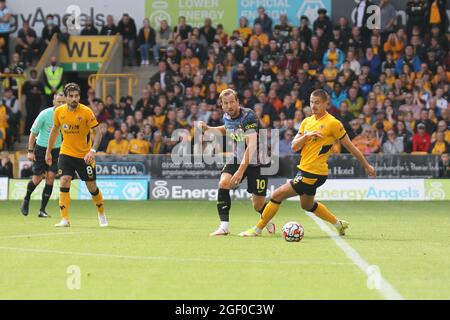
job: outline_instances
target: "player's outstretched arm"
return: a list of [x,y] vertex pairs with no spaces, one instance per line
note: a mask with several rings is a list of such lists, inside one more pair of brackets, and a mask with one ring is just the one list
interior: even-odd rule
[[341,139],[341,143],[362,165],[369,176],[374,177],[376,176],[376,173],[374,167],[368,162],[364,156],[353,144],[350,139],[348,135],[346,134],[344,138]]
[[49,138],[48,144],[46,152],[46,157],[45,157],[47,165],[51,165],[52,161],[52,155],[51,153],[53,149],[53,147],[56,141],[60,128],[59,126],[53,126],[50,133]]
[[226,132],[225,126],[213,127],[208,126],[204,121],[199,121],[198,124],[201,128],[203,132],[207,131],[208,130],[215,130],[219,131],[223,136],[224,134],[225,136]]

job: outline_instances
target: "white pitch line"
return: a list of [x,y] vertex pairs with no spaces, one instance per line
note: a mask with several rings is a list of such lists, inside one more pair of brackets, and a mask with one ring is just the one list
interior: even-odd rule
[[25,238],[38,237],[58,236],[61,235],[69,235],[86,234],[99,233],[97,232],[62,232],[58,233],[54,232],[56,233],[46,233],[26,234],[16,235],[4,236],[0,237],[0,240],[7,239]]
[[269,264],[274,264],[281,265],[279,264],[296,265],[309,265],[313,264],[318,265],[352,265],[351,263],[333,262],[324,262],[312,260],[291,261],[269,260],[247,259],[223,259],[210,257],[190,258],[182,258],[163,256],[139,256],[121,255],[111,254],[95,253],[75,252],[43,249],[25,248],[0,246],[0,250],[4,250],[26,252],[49,254],[70,255],[77,256],[106,258],[125,259],[155,261],[193,262],[222,263],[240,263],[238,264],[246,263]]
[[[314,214],[309,212],[305,212],[309,217],[313,219],[316,224],[321,228],[321,230],[328,234],[330,237],[336,244],[357,267],[365,274],[369,277],[370,275],[370,271],[372,266],[360,256],[358,252],[354,249],[341,237],[336,233],[330,229],[328,225]],[[375,286],[375,288],[385,299],[392,300],[406,300],[380,273],[378,280],[379,280],[378,286]]]

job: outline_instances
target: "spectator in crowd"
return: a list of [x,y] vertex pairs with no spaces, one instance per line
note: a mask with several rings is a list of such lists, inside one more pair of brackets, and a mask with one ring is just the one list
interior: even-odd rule
[[6,4],[6,0],[0,0],[0,41],[1,41],[5,58],[4,65],[7,65],[9,62],[9,40],[11,29],[11,22],[12,14]]
[[55,16],[49,13],[46,17],[45,25],[43,29],[42,28],[41,43],[41,52],[44,52],[46,48],[49,44],[53,36],[53,35],[58,34],[60,33],[60,29],[58,25],[58,22]]
[[380,5],[379,3],[380,9],[380,29],[382,40],[383,43],[387,38],[388,34],[394,31],[395,30],[396,22],[396,10],[394,6],[392,4],[390,0],[381,0]]
[[113,139],[113,135],[108,131],[108,126],[107,122],[101,122],[99,125],[100,131],[102,134],[102,138],[98,148],[97,152],[106,152],[109,142]]
[[151,140],[150,154],[156,155],[161,154],[166,154],[167,150],[166,146],[163,139],[161,131],[157,130],[159,131],[154,132],[152,142]]
[[30,27],[29,22],[27,20],[23,22],[23,27],[19,30],[17,38],[16,52],[20,54],[22,58],[22,61],[25,61],[27,66],[31,66],[32,62],[39,52],[39,45],[37,37],[35,30]]
[[44,70],[44,92],[46,96],[48,106],[52,105],[54,95],[59,92],[62,92],[63,86],[63,80],[64,72],[62,67],[58,65],[56,56],[52,56],[50,59],[50,66],[47,66]]
[[160,58],[160,51],[163,50],[165,51],[168,47],[169,45],[169,41],[172,40],[172,35],[173,37],[172,31],[169,25],[168,24],[167,20],[161,20],[159,29],[156,33],[155,45],[153,48],[153,52],[155,63],[156,64],[159,62]]
[[183,15],[178,18],[178,25],[174,27],[173,31],[174,33],[174,39],[175,37],[180,36],[182,41],[186,43],[189,39],[193,30],[192,26],[186,23],[186,19]]
[[439,177],[442,178],[450,178],[450,157],[449,153],[443,153],[441,156],[439,163]]
[[290,129],[289,129],[284,132],[283,137],[280,141],[279,144],[279,156],[281,157],[294,154],[291,147],[294,136],[294,132]]
[[395,130],[397,137],[402,138],[403,143],[405,152],[410,153],[412,150],[412,142],[413,136],[411,132],[407,130],[404,121],[398,121],[395,126]]
[[[30,73],[30,79],[23,84],[22,93],[25,99],[24,100],[26,117],[25,122],[25,132],[28,133],[34,121],[37,117],[43,105],[44,100],[44,85],[37,77],[37,71],[33,69]],[[45,107],[51,107],[50,105]]]
[[404,152],[404,145],[403,138],[401,137],[397,137],[395,132],[394,129],[391,129],[387,131],[387,140],[383,143],[382,148],[383,155],[384,154],[399,154]]
[[361,134],[355,137],[352,141],[356,148],[357,148],[365,155],[376,153],[380,150],[380,146],[379,141],[375,138],[373,130],[371,126],[367,124],[363,126],[363,130]]
[[450,144],[445,141],[445,137],[443,132],[437,132],[436,135],[436,140],[435,142],[431,144],[429,151],[431,154],[440,155],[444,154],[445,153],[450,153]]
[[5,106],[8,110],[6,112],[8,120],[8,126],[6,131],[7,141],[7,145],[9,149],[12,149],[13,143],[17,141],[20,142],[20,136],[19,132],[21,116],[21,112],[19,106],[19,102],[16,96],[15,97],[12,88],[4,88],[3,98],[0,103]]
[[30,179],[33,174],[32,170],[32,166],[28,163],[25,163],[23,166],[21,171],[20,172],[20,178],[23,179]]
[[125,13],[120,21],[118,25],[118,32],[122,35],[122,39],[124,46],[124,63],[126,63],[130,66],[135,66],[135,53],[134,51],[136,43],[137,35],[137,30],[136,25],[133,19],[129,15]]
[[407,34],[410,39],[412,35],[412,31],[414,26],[419,26],[421,36],[423,36],[423,28],[425,20],[426,12],[426,4],[424,0],[409,0],[406,5],[406,13],[408,17],[407,24]]
[[264,7],[260,6],[259,8],[258,6],[258,17],[255,19],[253,24],[256,26],[258,24],[262,27],[262,32],[270,36],[272,33],[272,26],[273,22],[272,20],[267,14]]
[[106,24],[101,28],[100,35],[107,36],[113,36],[120,32],[118,28],[114,22],[114,18],[112,15],[108,15],[106,19]]
[[[141,65],[150,65],[149,56],[149,51],[155,46],[156,40],[156,35],[155,30],[151,27],[149,19],[145,18],[143,23],[143,27],[139,31],[138,39],[138,43],[140,51],[141,61]],[[158,59],[159,61],[159,56]]]
[[448,27],[448,20],[446,12],[446,0],[428,0],[428,3],[426,15],[426,21],[429,29],[437,25],[441,33],[445,33]]
[[430,148],[431,142],[430,136],[426,130],[426,127],[424,123],[419,123],[417,126],[417,133],[414,134],[413,139],[413,145],[412,152],[423,152],[427,153],[428,152]]
[[317,12],[318,14],[318,18],[314,21],[313,26],[313,30],[315,33],[319,27],[322,31],[323,29],[324,36],[324,40],[328,40],[331,38],[332,34],[332,23],[329,16],[327,16],[327,10],[324,8],[319,8]]
[[150,143],[144,139],[144,133],[141,129],[136,135],[136,139],[131,139],[129,143],[129,154],[138,154],[142,155],[149,154],[150,147]]
[[436,135],[438,132],[442,132],[444,136],[444,140],[448,143],[450,143],[450,133],[449,126],[446,122],[445,120],[441,120],[438,122],[437,131],[432,134],[431,138],[431,142],[434,143],[436,140]]
[[253,46],[256,41],[257,45],[258,46],[266,47],[269,43],[269,34],[265,33],[263,28],[261,24],[258,23],[254,25],[254,31],[248,41],[249,45],[249,46]]
[[85,28],[82,29],[80,35],[85,36],[95,36],[99,34],[99,33],[97,29],[94,25],[92,18],[88,18],[86,22]]
[[123,139],[123,131],[119,130],[114,131],[114,139],[109,141],[106,151],[106,153],[114,155],[124,155],[128,154],[129,147],[129,143],[127,139]]
[[9,154],[8,152],[4,151],[3,150],[0,154],[0,177],[7,177],[11,179],[13,178],[13,165],[10,159]]
[[160,61],[159,64],[159,72],[154,75],[150,80],[150,86],[154,86],[155,83],[159,83],[162,89],[164,90],[168,87],[171,87],[174,83],[172,72],[167,70],[167,63],[164,61]]

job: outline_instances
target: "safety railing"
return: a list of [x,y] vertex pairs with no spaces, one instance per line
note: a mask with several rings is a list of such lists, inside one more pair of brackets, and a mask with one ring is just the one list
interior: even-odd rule
[[103,101],[105,101],[108,94],[107,91],[109,85],[115,85],[115,100],[116,104],[118,104],[122,95],[122,91],[121,80],[124,79],[127,81],[127,95],[132,97],[133,93],[133,88],[138,86],[138,77],[134,74],[91,74],[88,79],[88,83],[91,88],[100,88],[101,96]]

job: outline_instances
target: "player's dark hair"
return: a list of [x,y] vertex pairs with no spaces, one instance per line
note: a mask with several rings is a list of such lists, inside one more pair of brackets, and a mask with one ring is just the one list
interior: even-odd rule
[[318,97],[323,101],[327,101],[329,100],[329,96],[327,92],[325,90],[321,89],[316,89],[310,94],[313,96]]
[[65,85],[64,90],[64,95],[67,97],[69,93],[69,92],[76,91],[80,94],[81,94],[81,90],[78,84],[74,83],[69,83]]

